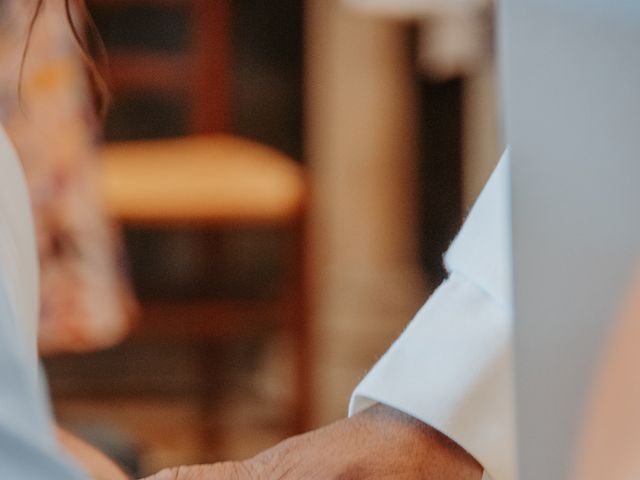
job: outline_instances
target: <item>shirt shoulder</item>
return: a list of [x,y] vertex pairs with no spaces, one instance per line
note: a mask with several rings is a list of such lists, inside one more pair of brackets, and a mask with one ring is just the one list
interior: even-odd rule
[[32,213],[28,190],[22,167],[12,144],[4,129],[0,125],[0,274],[3,278],[10,306],[15,313],[15,320],[27,347],[35,358],[36,341],[39,304],[39,273]]
[[512,283],[511,227],[510,174],[509,150],[503,156],[465,221],[463,226],[451,245],[445,256],[445,264],[448,272],[463,276],[479,288],[485,291],[499,304],[511,309]]
[[0,125],[0,406],[0,478],[32,480],[46,479],[67,480],[86,478],[60,451],[52,430],[53,422],[45,389],[41,381],[36,346],[36,332],[38,317],[38,268],[34,234],[27,187],[18,158],[4,131]]

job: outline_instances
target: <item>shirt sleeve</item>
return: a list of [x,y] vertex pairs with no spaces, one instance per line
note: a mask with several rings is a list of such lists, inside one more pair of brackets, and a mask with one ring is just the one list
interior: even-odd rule
[[87,477],[74,467],[59,449],[52,430],[53,423],[43,383],[34,380],[31,369],[30,353],[20,339],[20,333],[16,325],[15,312],[7,296],[6,281],[0,265],[0,478],[28,480],[73,480]]
[[474,456],[485,469],[485,479],[510,480],[515,477],[514,444],[514,404],[511,373],[511,249],[510,244],[508,155],[505,154],[445,257],[449,278],[435,291],[404,332],[367,375],[353,393],[349,414],[357,413],[376,403],[382,403],[404,412],[441,431]]
[[36,346],[38,295],[37,260],[35,252],[35,239],[29,206],[27,190],[18,159],[0,124],[0,479],[39,480],[71,480],[88,477],[75,468],[59,449],[53,433],[53,419],[50,411],[45,384],[40,374]]

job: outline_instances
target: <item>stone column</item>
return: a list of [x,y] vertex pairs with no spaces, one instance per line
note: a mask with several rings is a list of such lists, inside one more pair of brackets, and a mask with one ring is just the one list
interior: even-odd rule
[[345,416],[351,390],[412,317],[427,295],[425,284],[417,265],[417,226],[415,96],[412,77],[413,65],[408,28],[401,23],[365,16],[349,9],[339,0],[307,0],[307,153],[312,179],[313,213],[311,242],[314,278],[314,315],[317,344],[315,368],[315,421],[320,424]]

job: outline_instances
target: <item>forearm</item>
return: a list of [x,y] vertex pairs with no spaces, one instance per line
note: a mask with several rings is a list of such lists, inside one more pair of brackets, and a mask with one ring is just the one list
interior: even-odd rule
[[469,454],[443,435],[426,425],[389,407],[377,405],[349,419],[345,419],[315,431],[289,439],[247,461],[189,467],[181,467],[160,472],[152,480],[196,480],[208,478],[242,480],[268,480],[276,478],[282,480],[329,480],[333,479],[350,480],[376,478],[446,480],[480,480],[483,472],[481,467]]
[[[482,478],[482,468],[471,456],[452,441],[434,429],[411,417],[384,405],[377,405],[351,418],[340,421],[310,434],[288,440],[279,446],[256,457],[258,464],[265,462],[280,465],[282,470],[287,469],[291,478],[339,478],[343,479],[368,478],[393,478],[469,480]],[[310,456],[320,457],[311,465],[305,460]]]

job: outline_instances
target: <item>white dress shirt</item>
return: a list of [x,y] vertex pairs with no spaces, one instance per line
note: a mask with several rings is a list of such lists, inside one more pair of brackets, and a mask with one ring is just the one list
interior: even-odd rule
[[44,385],[41,380],[36,347],[36,335],[38,316],[38,272],[35,239],[28,195],[22,170],[13,148],[4,131],[0,125],[0,479],[41,480],[71,480],[84,477],[71,464],[60,451],[54,437],[52,426],[53,422]]
[[404,412],[443,432],[475,457],[485,469],[485,479],[510,480],[515,477],[515,441],[511,362],[511,327],[512,317],[511,294],[511,260],[509,206],[509,165],[506,153],[444,258],[450,277],[436,290],[405,331],[368,374],[353,393],[350,409],[352,415],[376,403],[382,403]]

